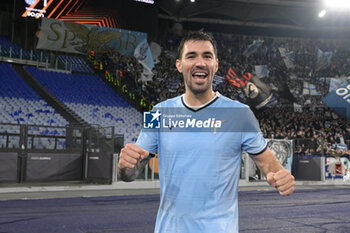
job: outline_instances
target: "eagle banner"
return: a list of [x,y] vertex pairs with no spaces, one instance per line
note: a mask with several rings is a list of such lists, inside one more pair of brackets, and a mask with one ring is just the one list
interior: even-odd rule
[[87,54],[93,51],[97,54],[101,54],[108,50],[112,50],[120,52],[122,54],[132,56],[136,47],[141,42],[148,38],[146,33],[132,31],[119,29],[102,27],[88,24],[81,24],[68,21],[64,21],[47,18],[42,18],[37,49],[51,50],[69,53],[83,54]]
[[[272,152],[279,161],[283,167],[292,173],[293,153],[293,141],[291,140],[273,139],[266,139],[268,147],[269,147]],[[264,175],[259,171],[254,162],[246,151],[242,151],[242,157],[244,166],[247,171],[247,175],[253,178],[258,176],[256,176],[259,172],[260,174],[260,179],[266,179]]]

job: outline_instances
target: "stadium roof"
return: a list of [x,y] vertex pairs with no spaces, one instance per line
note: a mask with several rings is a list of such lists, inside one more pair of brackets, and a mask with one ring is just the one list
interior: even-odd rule
[[350,26],[349,22],[350,16],[350,12],[329,11],[323,19],[318,17],[319,12],[324,8],[321,0],[196,0],[194,3],[189,0],[163,0],[158,2],[159,8],[159,17],[162,19],[169,19],[183,23],[189,22],[194,23],[245,26],[268,28],[285,29],[308,31],[350,31]]

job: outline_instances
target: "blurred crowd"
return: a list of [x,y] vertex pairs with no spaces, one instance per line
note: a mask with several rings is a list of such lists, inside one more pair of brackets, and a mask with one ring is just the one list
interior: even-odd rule
[[[218,46],[219,69],[217,75],[225,77],[230,66],[237,73],[250,72],[254,74],[256,65],[266,65],[270,74],[260,80],[270,85],[277,104],[259,109],[252,108],[259,122],[265,138],[288,139],[300,140],[297,150],[302,154],[329,153],[337,152],[342,153],[348,153],[346,149],[341,150],[337,149],[337,145],[346,145],[350,147],[350,126],[346,119],[340,116],[324,105],[321,100],[329,91],[329,78],[350,77],[350,41],[291,38],[260,37],[225,34],[213,34]],[[104,66],[139,96],[154,104],[184,93],[184,86],[181,75],[175,67],[175,61],[177,57],[177,46],[182,36],[170,35],[162,48],[162,52],[158,58],[159,61],[152,70],[154,76],[151,81],[145,81],[141,79],[143,68],[133,56],[124,56],[117,52],[107,51],[102,58]],[[227,97],[247,103],[243,90],[233,86],[226,80],[215,89]],[[322,67],[317,67],[317,49],[326,52],[332,52],[331,63]],[[290,52],[294,52],[294,67],[287,69],[278,48],[284,48]],[[303,95],[303,85],[305,81],[315,86],[318,95]],[[244,54],[246,50],[255,40],[263,40],[262,45],[253,53],[248,56]],[[286,88],[292,94],[292,98],[284,97]],[[301,106],[299,111],[295,111],[294,104]]]

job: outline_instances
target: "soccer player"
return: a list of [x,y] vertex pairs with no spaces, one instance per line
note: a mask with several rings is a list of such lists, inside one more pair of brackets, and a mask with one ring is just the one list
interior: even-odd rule
[[[218,69],[218,63],[216,43],[210,35],[202,32],[194,32],[183,38],[178,49],[178,58],[175,63],[178,71],[183,74],[185,86],[185,93],[180,96],[167,100],[156,105],[152,120],[156,120],[160,114],[164,117],[168,116],[167,127],[152,129],[144,128],[135,144],[128,144],[121,150],[118,164],[119,175],[123,181],[133,181],[148,162],[149,155],[158,153],[160,188],[160,204],[156,221],[155,232],[204,233],[223,233],[238,232],[238,186],[241,162],[241,151],[245,150],[250,154],[256,164],[266,177],[269,184],[277,189],[282,196],[293,194],[295,182],[294,178],[288,170],[284,169],[269,149],[266,142],[261,133],[257,120],[248,106],[225,97],[212,89],[212,81],[215,73]],[[180,120],[174,121],[176,115],[180,115]],[[162,120],[158,123],[162,126]]]

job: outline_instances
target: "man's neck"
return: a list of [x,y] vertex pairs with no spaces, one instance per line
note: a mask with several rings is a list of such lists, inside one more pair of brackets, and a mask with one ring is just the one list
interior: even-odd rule
[[191,92],[186,92],[184,96],[184,99],[187,104],[191,106],[200,106],[208,102],[214,98],[216,94],[215,93],[215,92],[211,90],[201,94],[195,94]]

